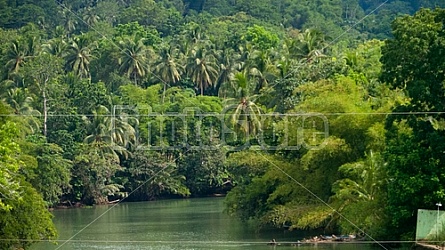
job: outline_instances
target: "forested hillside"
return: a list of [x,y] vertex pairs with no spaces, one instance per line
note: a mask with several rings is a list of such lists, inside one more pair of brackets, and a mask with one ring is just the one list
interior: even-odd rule
[[136,201],[226,194],[226,212],[243,220],[293,229],[323,229],[335,233],[356,233],[371,239],[413,239],[417,208],[435,208],[435,203],[445,198],[444,93],[445,10],[436,7],[445,7],[443,0],[378,0],[203,0],[199,1],[163,0],[92,0],[56,1],[0,0],[0,216],[0,240],[1,249],[28,247],[34,240],[54,239],[57,235],[50,219],[49,207],[103,204],[114,201]]

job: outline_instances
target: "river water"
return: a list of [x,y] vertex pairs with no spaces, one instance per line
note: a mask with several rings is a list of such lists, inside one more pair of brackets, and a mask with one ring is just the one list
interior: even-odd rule
[[223,213],[223,198],[201,198],[197,199],[166,200],[151,202],[125,203],[106,206],[97,206],[89,208],[54,210],[54,222],[59,232],[59,240],[57,245],[48,243],[38,243],[31,248],[37,250],[64,249],[64,250],[113,249],[129,250],[142,249],[165,250],[196,250],[200,249],[215,250],[225,249],[242,250],[254,249],[258,250],[285,249],[329,249],[344,250],[361,249],[365,250],[381,248],[365,244],[324,244],[312,245],[306,244],[294,246],[287,244],[276,246],[266,245],[271,239],[275,239],[279,242],[295,242],[309,236],[308,233],[273,229],[269,230],[258,230],[237,220]]

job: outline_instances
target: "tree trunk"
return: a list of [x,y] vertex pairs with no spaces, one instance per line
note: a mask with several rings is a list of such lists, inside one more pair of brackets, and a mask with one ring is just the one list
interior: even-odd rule
[[165,98],[166,87],[167,83],[165,81],[164,84],[163,89],[162,104],[164,104]]
[[46,87],[47,83],[49,79],[47,77],[44,82],[43,88],[42,89],[43,107],[43,113],[44,117],[43,126],[43,134],[46,138],[47,134],[47,123],[48,113],[47,104]]

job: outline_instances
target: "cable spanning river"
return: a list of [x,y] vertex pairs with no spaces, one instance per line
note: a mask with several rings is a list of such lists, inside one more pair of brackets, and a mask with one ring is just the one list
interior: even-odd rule
[[208,250],[231,249],[245,250],[250,249],[260,250],[281,249],[334,249],[343,250],[362,249],[366,250],[379,248],[364,244],[327,244],[290,246],[290,244],[284,244],[277,246],[271,246],[266,243],[275,238],[277,242],[295,242],[311,235],[296,231],[292,232],[281,230],[261,230],[260,232],[223,213],[223,198],[200,198],[196,199],[168,200],[151,202],[128,203],[106,206],[96,206],[92,208],[67,209],[54,211],[54,221],[59,232],[59,240],[57,245],[48,243],[41,243],[34,245],[31,249],[38,250],[61,249],[65,250],[108,249],[135,250],[140,249],[167,250],[193,250],[204,249]]

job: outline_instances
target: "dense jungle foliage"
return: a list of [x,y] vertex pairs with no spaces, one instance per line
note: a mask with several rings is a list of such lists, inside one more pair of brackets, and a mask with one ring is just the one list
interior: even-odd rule
[[57,236],[48,207],[103,204],[113,201],[135,201],[226,194],[226,211],[242,220],[292,229],[324,229],[331,232],[356,233],[372,239],[414,239],[417,208],[435,208],[435,203],[445,199],[445,122],[444,118],[445,66],[445,2],[441,0],[88,0],[56,1],[0,0],[0,236],[1,249],[27,248],[34,240],[53,239]]

